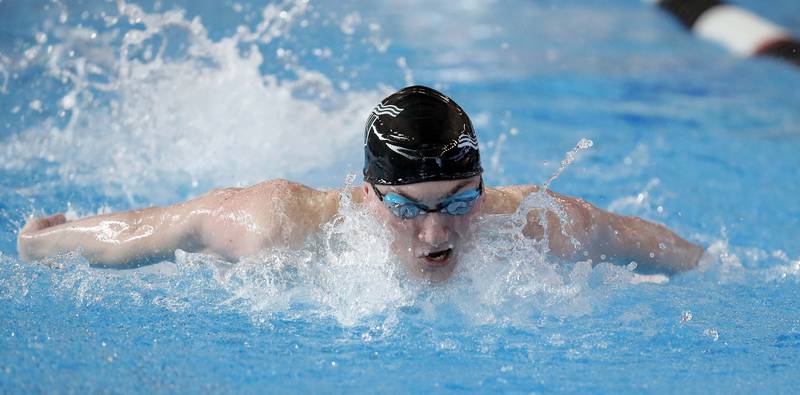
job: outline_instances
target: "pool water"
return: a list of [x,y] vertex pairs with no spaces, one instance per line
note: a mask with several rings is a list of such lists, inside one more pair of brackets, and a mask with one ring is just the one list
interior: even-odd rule
[[[741,59],[694,37],[650,3],[637,1],[466,1],[455,5],[420,1],[142,2],[0,0],[0,393],[263,393],[558,392],[623,393],[791,393],[800,383],[800,242],[800,90],[800,69],[769,59]],[[550,184],[553,190],[586,199],[605,209],[662,223],[709,250],[699,269],[656,283],[638,283],[629,266],[606,263],[556,262],[541,253],[543,246],[513,238],[515,217],[485,218],[471,251],[449,283],[431,286],[407,277],[393,260],[383,226],[345,198],[340,220],[323,228],[300,249],[272,249],[234,264],[179,251],[172,261],[122,270],[91,267],[76,252],[30,264],[19,261],[14,240],[27,215],[64,212],[71,217],[175,203],[217,187],[245,185],[280,176],[325,189],[360,183],[362,126],[371,107],[387,94],[412,82],[434,86],[452,96],[472,116],[481,144],[487,185],[543,184],[582,138],[594,142]],[[756,2],[737,1],[800,36],[800,8],[795,1]]]

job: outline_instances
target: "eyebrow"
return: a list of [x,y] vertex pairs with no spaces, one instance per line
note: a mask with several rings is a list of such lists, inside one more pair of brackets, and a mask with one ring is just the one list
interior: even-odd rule
[[[459,190],[470,183],[474,180],[467,180],[463,181],[452,188],[447,192],[441,196],[440,195],[440,200],[453,195]],[[386,193],[393,193],[401,196],[407,199],[415,202],[420,204],[419,200],[404,193],[393,189]]]

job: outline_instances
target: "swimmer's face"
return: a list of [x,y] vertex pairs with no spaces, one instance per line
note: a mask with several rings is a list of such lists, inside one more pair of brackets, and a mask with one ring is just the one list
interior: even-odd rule
[[367,202],[382,220],[386,222],[393,233],[393,249],[411,273],[430,280],[439,281],[449,278],[464,247],[463,243],[469,239],[472,221],[480,211],[484,196],[480,195],[471,210],[463,215],[450,215],[442,212],[422,213],[414,218],[404,219],[392,212],[378,196],[383,195],[383,200],[397,198],[414,202],[428,208],[435,208],[448,199],[457,196],[467,196],[481,185],[480,175],[466,179],[447,181],[435,181],[396,186],[380,185],[375,186],[379,193],[376,193],[371,185],[365,184],[364,189]]

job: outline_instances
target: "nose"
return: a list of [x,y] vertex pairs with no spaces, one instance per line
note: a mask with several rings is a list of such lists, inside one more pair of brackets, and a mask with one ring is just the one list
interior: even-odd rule
[[439,246],[447,242],[450,236],[450,230],[442,213],[428,213],[423,217],[418,236],[419,240],[429,245],[435,246]]

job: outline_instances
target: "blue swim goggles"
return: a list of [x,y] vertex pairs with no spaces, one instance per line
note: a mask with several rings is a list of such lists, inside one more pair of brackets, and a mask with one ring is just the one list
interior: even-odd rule
[[482,178],[478,188],[452,195],[444,199],[434,208],[430,208],[426,206],[398,194],[394,193],[383,194],[372,184],[373,189],[378,197],[393,214],[398,217],[404,219],[412,219],[424,213],[432,213],[437,212],[455,216],[460,216],[469,213],[475,205],[479,197],[483,192]]

